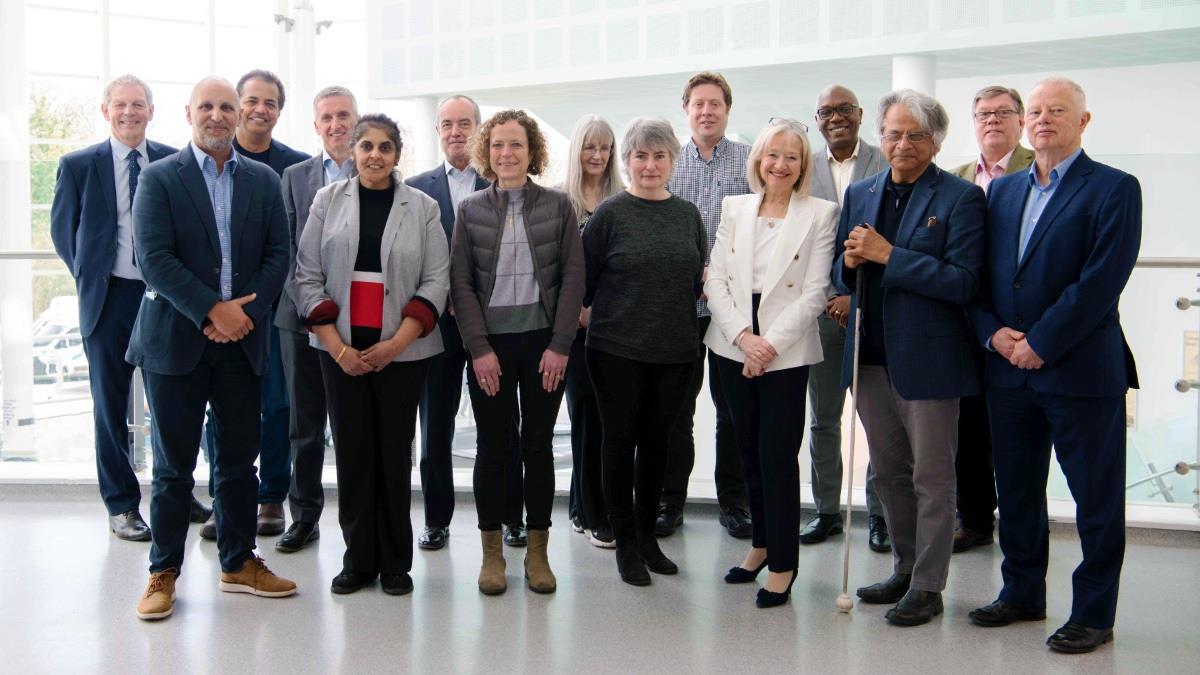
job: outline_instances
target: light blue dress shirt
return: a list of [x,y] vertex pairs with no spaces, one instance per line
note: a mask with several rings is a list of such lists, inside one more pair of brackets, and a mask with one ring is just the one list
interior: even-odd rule
[[133,231],[132,206],[130,198],[128,154],[135,148],[139,153],[138,163],[143,170],[149,164],[148,143],[145,137],[136,148],[128,147],[115,138],[110,138],[110,145],[113,158],[117,221],[116,254],[111,274],[126,279],[141,280],[141,273],[134,264],[133,255]]
[[190,146],[201,169],[210,199],[217,228],[221,256],[220,275],[220,293],[222,301],[232,300],[232,270],[230,221],[232,204],[233,176],[239,165],[240,158],[237,152],[231,149],[231,157],[225,162],[221,174],[217,173],[215,160],[192,143]]
[[353,157],[348,158],[340,167],[336,162],[326,151],[322,151],[322,165],[324,169],[324,184],[327,185],[340,180],[350,177],[354,161]]
[[1046,206],[1052,198],[1061,182],[1062,177],[1068,172],[1071,166],[1081,153],[1079,149],[1062,161],[1050,171],[1048,185],[1042,186],[1037,179],[1037,163],[1032,164],[1027,175],[1030,188],[1023,211],[1019,240],[1018,263],[1023,260],[1028,243]]
[[457,169],[446,160],[444,166],[447,176],[452,206],[455,212],[461,200],[475,191],[475,185],[478,175],[474,168],[470,165],[464,170]]

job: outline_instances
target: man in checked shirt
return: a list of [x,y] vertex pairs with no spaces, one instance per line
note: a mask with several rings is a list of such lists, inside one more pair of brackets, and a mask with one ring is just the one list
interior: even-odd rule
[[[724,138],[733,96],[724,76],[714,72],[701,72],[690,78],[683,91],[683,106],[691,131],[691,138],[679,154],[668,188],[671,193],[695,204],[701,213],[710,252],[715,240],[723,197],[750,193],[746,179],[746,161],[751,146]],[[709,387],[716,412],[716,454],[714,475],[721,513],[720,522],[734,538],[751,537],[751,524],[741,463],[719,379],[711,369],[710,359]],[[704,381],[705,361],[701,344],[701,355],[696,362],[686,402],[671,436],[666,479],[656,526],[657,536],[669,536],[682,524],[688,481],[696,458],[693,423],[696,399]],[[707,330],[710,315],[704,298],[697,302],[701,339]]]

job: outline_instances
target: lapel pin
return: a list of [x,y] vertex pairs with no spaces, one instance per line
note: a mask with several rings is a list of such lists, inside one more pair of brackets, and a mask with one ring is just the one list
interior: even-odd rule
[[928,228],[934,228],[937,224],[937,220],[936,216],[932,216],[928,218],[926,226]]

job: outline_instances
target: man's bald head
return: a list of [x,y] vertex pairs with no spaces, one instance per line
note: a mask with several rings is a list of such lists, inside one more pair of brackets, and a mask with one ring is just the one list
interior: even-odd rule
[[818,95],[816,105],[818,109],[825,103],[834,98],[851,102],[855,105],[858,105],[858,100],[854,92],[847,87],[837,84],[833,84],[821,91]]
[[193,129],[193,143],[206,153],[226,156],[230,149],[239,116],[238,100],[235,88],[228,80],[214,76],[201,79],[194,87],[187,108],[187,118]]

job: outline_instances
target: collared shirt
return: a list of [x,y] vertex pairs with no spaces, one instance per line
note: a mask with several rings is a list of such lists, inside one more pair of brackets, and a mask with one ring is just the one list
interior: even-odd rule
[[447,176],[453,210],[457,211],[458,206],[462,199],[476,191],[475,186],[478,175],[475,169],[470,165],[464,170],[457,169],[447,161],[443,164]]
[[986,192],[993,180],[1002,176],[1006,173],[1008,165],[1015,151],[1015,147],[1013,149],[992,166],[988,167],[986,159],[981,154],[977,162],[974,182]]
[[834,185],[837,202],[841,207],[845,191],[851,182],[861,144],[859,140],[849,158],[843,161],[837,160],[827,146],[826,155]]
[[231,150],[231,156],[224,164],[222,172],[218,175],[215,160],[192,143],[191,147],[203,175],[213,211],[214,219],[216,223],[221,255],[220,274],[220,294],[223,301],[232,300],[232,264],[230,220],[231,216],[233,185],[233,176],[239,165],[239,155],[236,150]]
[[[698,208],[707,236],[706,267],[714,243],[720,219],[722,200],[728,196],[746,194],[751,191],[746,180],[746,163],[750,149],[749,145],[722,138],[714,148],[711,159],[705,160],[700,154],[694,140],[690,140],[682,149],[675,163],[673,173],[667,188],[674,195],[689,201]],[[708,316],[709,312],[705,300],[697,300],[697,311],[699,316]]]
[[1019,242],[1018,263],[1023,259],[1028,243],[1037,227],[1039,219],[1061,183],[1061,179],[1069,170],[1071,166],[1081,153],[1080,148],[1050,170],[1048,185],[1042,186],[1037,179],[1037,166],[1036,162],[1030,166],[1027,176],[1030,187],[1025,204],[1022,216]]
[[348,158],[340,167],[335,160],[327,153],[329,152],[322,150],[322,165],[324,169],[324,186],[351,176],[354,163],[353,157]]
[[[117,224],[116,253],[111,275],[128,279],[141,280],[141,275],[134,263],[132,206],[130,196],[128,155],[133,149],[114,138],[110,138],[110,143],[114,167]],[[136,149],[140,155],[138,163],[143,170],[149,163],[147,141],[144,137]]]

